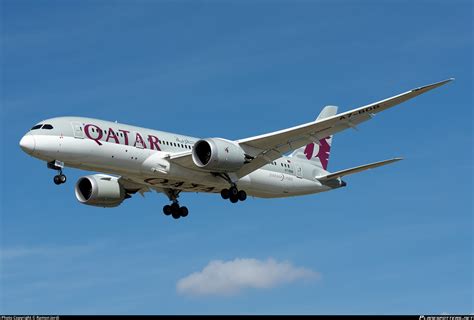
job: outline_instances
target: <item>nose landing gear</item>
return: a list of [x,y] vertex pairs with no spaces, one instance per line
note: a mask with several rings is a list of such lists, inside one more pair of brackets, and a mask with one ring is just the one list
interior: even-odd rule
[[57,185],[59,185],[65,183],[67,180],[66,176],[63,174],[62,170],[64,167],[64,163],[60,161],[56,160],[55,161],[49,162],[47,163],[47,167],[50,169],[58,171],[59,174],[55,175],[53,179],[54,183]]

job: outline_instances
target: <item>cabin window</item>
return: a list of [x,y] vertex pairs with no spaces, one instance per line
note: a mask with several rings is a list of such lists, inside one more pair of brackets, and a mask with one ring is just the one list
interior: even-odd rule
[[34,126],[30,129],[32,130],[36,130],[41,128],[42,126],[42,124],[39,124]]
[[49,130],[53,129],[53,126],[50,124],[46,124],[41,128],[44,129]]

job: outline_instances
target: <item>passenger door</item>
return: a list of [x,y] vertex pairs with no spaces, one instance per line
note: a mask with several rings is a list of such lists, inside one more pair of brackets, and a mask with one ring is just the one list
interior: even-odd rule
[[303,171],[302,167],[298,164],[295,164],[295,167],[296,175],[298,178],[302,178],[303,176]]
[[74,137],[79,139],[83,139],[84,137],[83,125],[81,123],[77,122],[72,122],[71,125],[72,125]]

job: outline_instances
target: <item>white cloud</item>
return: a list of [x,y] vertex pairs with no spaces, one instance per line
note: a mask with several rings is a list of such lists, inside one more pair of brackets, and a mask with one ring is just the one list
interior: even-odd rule
[[177,289],[178,293],[198,296],[199,295],[229,295],[238,293],[242,289],[250,288],[265,289],[274,287],[278,285],[304,279],[314,279],[319,278],[319,273],[303,267],[295,267],[289,261],[278,262],[271,258],[264,260],[242,258],[238,258],[231,261],[212,260],[202,271],[193,273],[181,279],[177,283]]

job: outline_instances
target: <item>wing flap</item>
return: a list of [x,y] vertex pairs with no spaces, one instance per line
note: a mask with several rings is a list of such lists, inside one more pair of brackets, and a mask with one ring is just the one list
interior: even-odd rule
[[183,152],[169,155],[169,161],[179,165],[187,168],[191,168],[196,170],[200,170],[199,169],[194,163],[192,159],[192,151],[185,151],[187,152]]
[[373,163],[368,164],[339,171],[332,173],[329,174],[324,176],[316,177],[319,181],[324,181],[331,180],[343,177],[344,176],[354,174],[360,172],[378,167],[392,163],[402,160],[404,159],[402,158],[392,158],[394,159],[390,159]]

